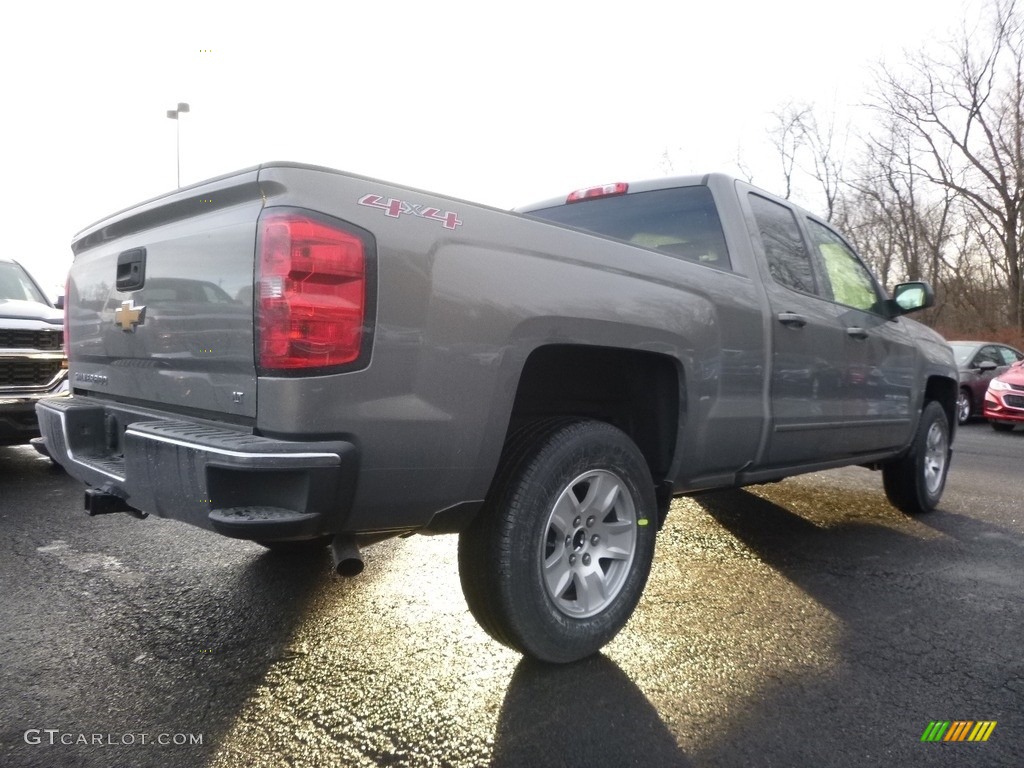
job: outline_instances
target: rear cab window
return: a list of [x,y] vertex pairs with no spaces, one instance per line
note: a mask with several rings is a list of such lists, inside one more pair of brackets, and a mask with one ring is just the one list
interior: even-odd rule
[[703,186],[689,186],[594,198],[531,211],[527,215],[629,243],[633,245],[669,254],[685,260],[724,270],[731,270],[731,263],[720,219],[710,190]]

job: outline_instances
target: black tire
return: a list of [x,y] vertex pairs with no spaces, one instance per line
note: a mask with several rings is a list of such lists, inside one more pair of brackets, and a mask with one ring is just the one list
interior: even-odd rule
[[269,541],[258,541],[254,542],[274,553],[285,556],[295,556],[315,554],[329,546],[333,539],[334,535],[327,535],[303,540]]
[[1015,426],[1014,424],[992,421],[994,422],[990,422],[992,429],[998,432],[1009,432],[1013,430]]
[[963,425],[970,421],[973,413],[973,400],[970,391],[966,388],[961,388],[959,391],[956,408],[958,424]]
[[883,468],[883,482],[886,494],[891,504],[907,514],[922,514],[933,510],[938,503],[943,491],[951,457],[949,420],[941,405],[935,401],[930,401],[925,404],[911,448],[903,458],[886,464]]
[[460,579],[469,608],[482,627],[496,640],[533,658],[554,663],[571,662],[593,654],[613,638],[629,619],[645,586],[653,557],[658,515],[653,481],[643,455],[627,435],[607,423],[553,418],[527,426],[508,441],[484,508],[459,538]]

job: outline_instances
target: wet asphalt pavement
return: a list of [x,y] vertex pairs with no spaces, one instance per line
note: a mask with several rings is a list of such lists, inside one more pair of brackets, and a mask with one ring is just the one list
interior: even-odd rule
[[[0,766],[813,766],[1024,766],[1024,428],[1007,436],[976,423],[959,432],[950,479],[939,512],[909,520],[886,504],[879,474],[857,469],[820,473],[767,486],[676,501],[660,537],[651,580],[635,617],[602,654],[575,665],[555,668],[526,661],[490,640],[469,616],[459,588],[454,536],[389,541],[365,550],[366,571],[351,581],[330,575],[328,557],[284,561],[249,543],[231,541],[173,522],[114,515],[92,519],[81,512],[81,487],[25,447],[0,451]],[[985,743],[921,743],[921,734],[932,720],[993,720],[999,723]]]

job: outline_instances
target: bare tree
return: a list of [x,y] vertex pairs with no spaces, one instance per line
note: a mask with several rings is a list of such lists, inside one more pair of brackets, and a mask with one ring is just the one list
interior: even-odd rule
[[994,236],[1000,246],[995,258],[1007,279],[1008,319],[1015,328],[1024,328],[1022,281],[1022,226],[1024,222],[1024,24],[1013,0],[991,0],[983,34],[963,27],[960,35],[937,53],[921,52],[909,58],[909,74],[906,78],[885,67],[880,74],[881,95],[877,107],[893,122],[902,127],[911,143],[908,157],[913,172],[963,203],[976,236],[975,246]]
[[664,175],[669,176],[675,174],[675,167],[671,157],[670,151],[668,147],[666,147],[661,154],[659,161],[659,165]]
[[838,146],[839,141],[834,114],[830,113],[827,124],[819,121],[813,105],[792,102],[788,102],[772,114],[773,122],[770,132],[773,144],[779,155],[786,199],[790,198],[793,193],[794,182],[798,172],[814,180],[823,194],[826,218],[830,221],[834,218],[842,184],[843,152],[844,147]]
[[747,163],[742,151],[742,147],[737,146],[737,149],[735,159],[735,165],[741,175],[748,183],[753,184],[754,182],[754,176],[752,171]]
[[779,153],[784,189],[784,197],[788,199],[792,196],[794,174],[797,169],[797,156],[807,144],[809,122],[813,116],[812,107],[806,104],[788,102],[771,115],[774,121],[769,131],[772,138],[772,143]]
[[871,224],[886,232],[886,243],[895,250],[884,259],[886,277],[890,277],[889,270],[895,270],[897,279],[925,279],[934,283],[939,280],[943,250],[949,245],[953,220],[952,214],[955,195],[947,189],[934,187],[917,169],[917,154],[904,124],[891,120],[867,140],[857,175],[846,182],[849,189],[843,208],[849,208],[858,200],[866,199],[869,203],[859,202],[861,210],[866,205],[872,212]]
[[817,181],[824,198],[827,221],[834,219],[843,181],[843,162],[845,146],[837,146],[840,141],[845,145],[845,137],[837,136],[835,112],[829,113],[829,121],[823,125],[812,111],[806,129],[807,145],[811,166],[805,170]]

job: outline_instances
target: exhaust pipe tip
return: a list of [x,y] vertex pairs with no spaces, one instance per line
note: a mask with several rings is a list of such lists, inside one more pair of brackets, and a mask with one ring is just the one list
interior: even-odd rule
[[353,536],[344,534],[337,534],[333,540],[330,547],[335,572],[341,577],[353,577],[359,575],[364,570],[364,563],[358,547]]

